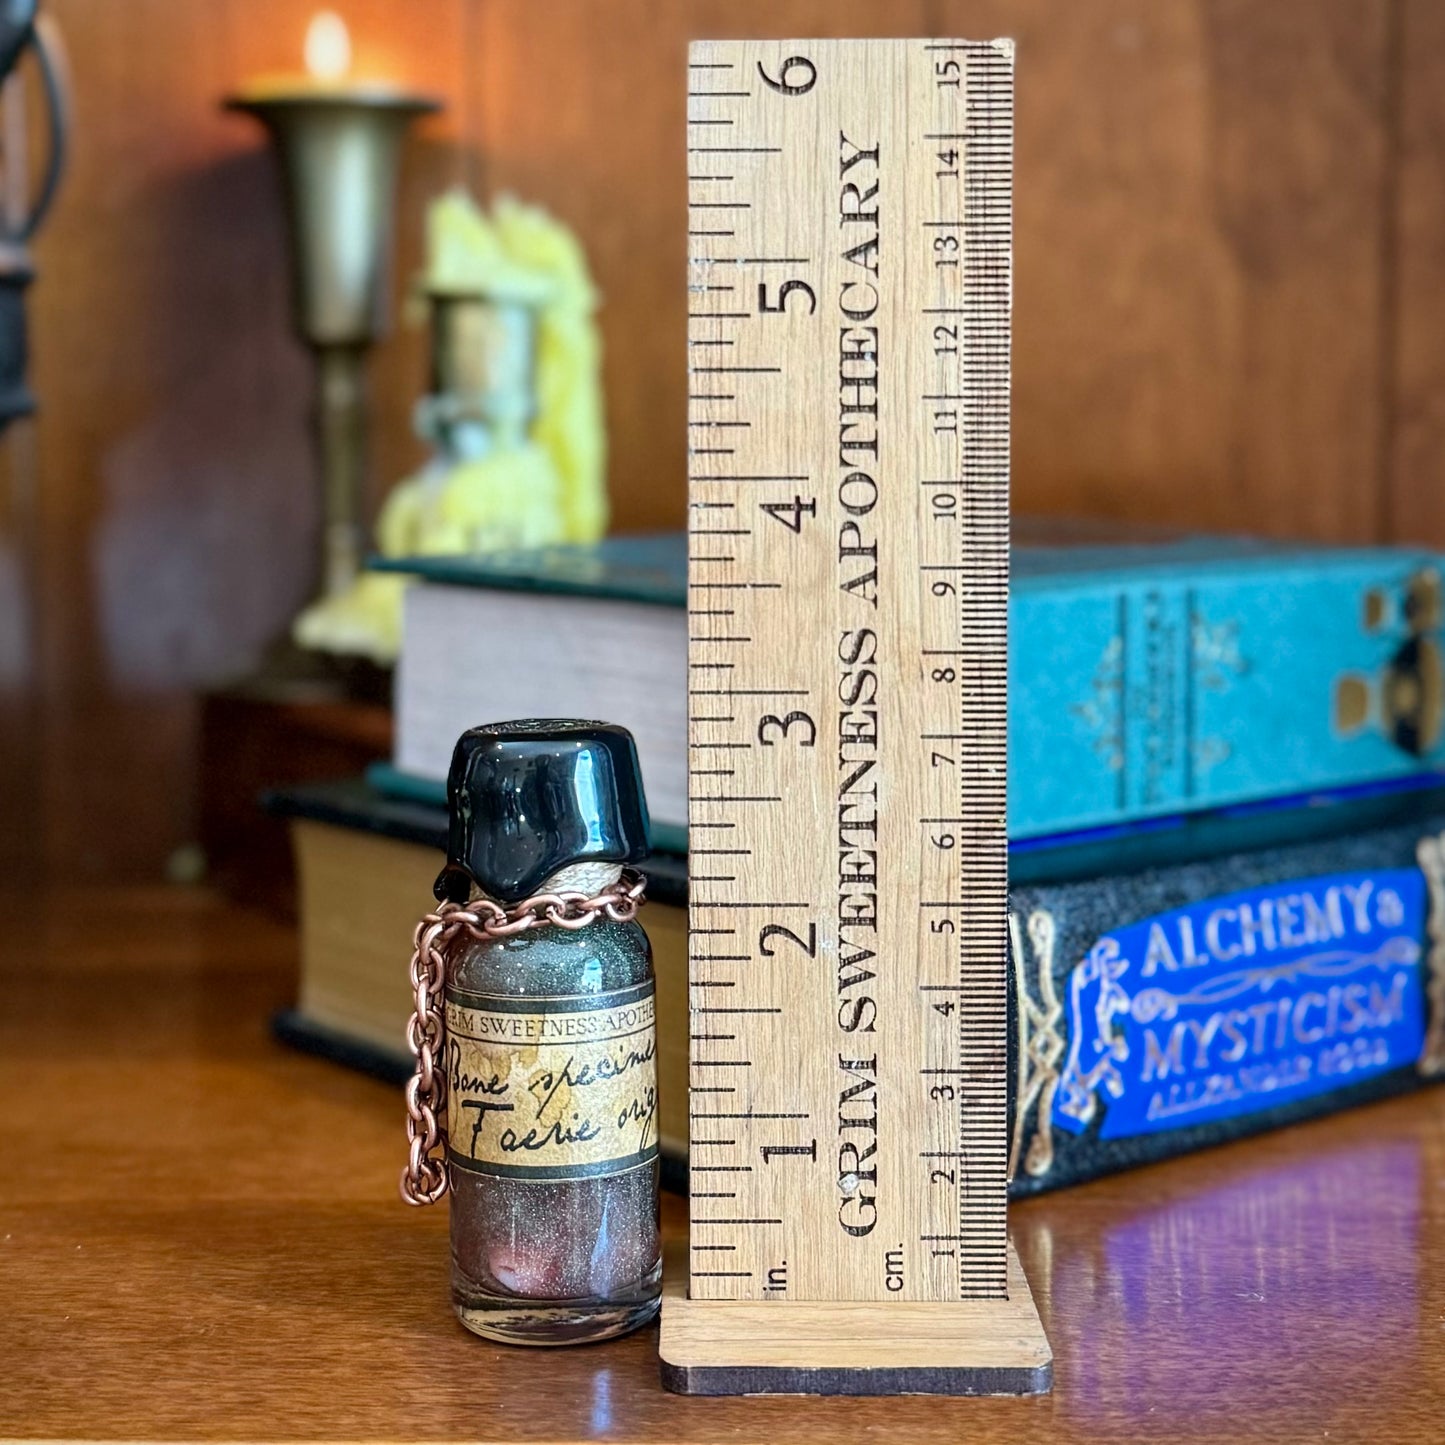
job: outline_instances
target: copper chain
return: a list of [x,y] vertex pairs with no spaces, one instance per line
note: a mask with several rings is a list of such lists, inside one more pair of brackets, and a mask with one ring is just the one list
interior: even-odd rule
[[626,868],[617,882],[594,895],[569,890],[536,895],[508,908],[484,897],[465,904],[446,902],[419,920],[409,972],[416,1006],[407,1029],[407,1046],[416,1059],[416,1069],[406,1086],[408,1158],[400,1176],[401,1198],[416,1206],[437,1203],[448,1189],[445,1159],[445,1018],[443,1010],[447,952],[461,939],[505,938],[536,927],[549,925],[578,931],[601,917],[617,923],[631,921],[644,900],[645,877]]

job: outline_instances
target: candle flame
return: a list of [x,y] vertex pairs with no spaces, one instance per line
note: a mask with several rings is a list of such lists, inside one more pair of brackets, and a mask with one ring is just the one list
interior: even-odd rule
[[345,22],[339,14],[330,10],[317,12],[310,21],[305,37],[304,52],[305,64],[310,75],[319,81],[332,82],[342,79],[349,71],[351,64],[351,40]]

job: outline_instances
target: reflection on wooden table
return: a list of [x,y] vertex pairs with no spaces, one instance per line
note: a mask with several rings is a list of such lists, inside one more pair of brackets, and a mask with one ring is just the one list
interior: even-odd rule
[[[665,1395],[658,1385],[654,1330],[611,1344],[561,1352],[508,1351],[465,1335],[447,1307],[445,1215],[406,1210],[395,1197],[402,1138],[400,1099],[389,1089],[278,1048],[267,1035],[268,1012],[289,1001],[295,949],[289,929],[199,893],[136,889],[0,903],[0,1361],[0,1436],[76,1438],[539,1440],[1072,1440],[1437,1440],[1445,1430],[1445,1096],[1433,1091],[1041,1198],[1014,1209],[1012,1228],[1056,1353],[1056,1391],[1037,1400],[689,1400]],[[668,1229],[684,1228],[681,1202],[668,1201]]]

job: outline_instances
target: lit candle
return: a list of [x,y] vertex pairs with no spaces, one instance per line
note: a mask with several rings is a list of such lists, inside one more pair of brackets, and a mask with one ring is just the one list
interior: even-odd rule
[[414,117],[440,109],[439,102],[383,81],[351,79],[351,41],[343,19],[325,10],[312,17],[305,39],[306,76],[259,78],[225,101],[227,108],[251,113],[267,126],[282,162],[290,226],[296,330],[316,352],[321,375],[319,418],[325,518],[321,593],[330,596],[347,589],[357,573],[364,548],[362,521],[364,414],[361,358],[366,347],[386,330],[392,224],[400,150],[404,133]]
[[333,11],[321,11],[310,20],[304,44],[304,56],[308,73],[320,82],[338,83],[349,73],[351,66],[351,45],[349,32],[343,19]]
[[360,77],[352,75],[353,51],[350,33],[343,17],[335,11],[321,10],[311,17],[302,44],[305,71],[258,76],[246,83],[230,103],[246,106],[286,101],[303,102],[308,101],[353,102],[367,104],[420,104],[423,109],[436,109],[440,103],[429,97],[408,93],[389,79],[370,76]]

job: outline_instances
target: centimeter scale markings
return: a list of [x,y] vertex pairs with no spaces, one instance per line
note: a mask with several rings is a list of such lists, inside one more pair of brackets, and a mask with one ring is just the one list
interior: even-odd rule
[[691,48],[688,101],[690,454],[691,1298],[698,1300],[994,1300],[1006,1298],[1007,1069],[1005,748],[1013,53],[1008,41],[702,41]]

